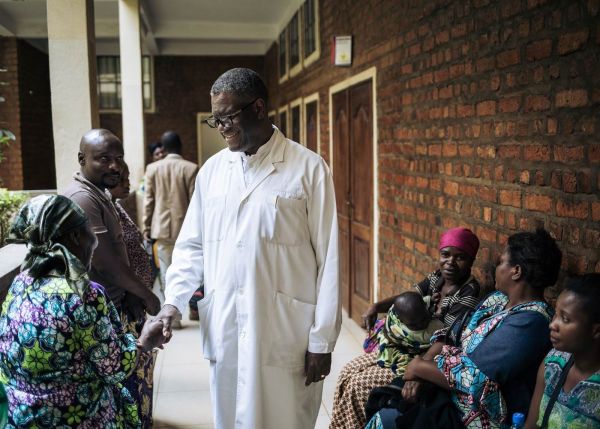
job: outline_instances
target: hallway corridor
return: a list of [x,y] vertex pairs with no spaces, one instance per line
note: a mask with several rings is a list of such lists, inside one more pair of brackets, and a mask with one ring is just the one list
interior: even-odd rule
[[[176,428],[189,429],[213,429],[208,377],[209,368],[208,362],[201,357],[201,349],[197,322],[190,321],[185,314],[182,330],[176,331],[172,341],[159,353],[155,370],[154,405],[154,427],[158,429]],[[332,373],[324,380],[323,399],[315,429],[326,429],[329,424],[335,386],[338,374],[345,363],[362,352],[362,344],[365,334],[361,328],[344,314],[341,333],[332,357]]]

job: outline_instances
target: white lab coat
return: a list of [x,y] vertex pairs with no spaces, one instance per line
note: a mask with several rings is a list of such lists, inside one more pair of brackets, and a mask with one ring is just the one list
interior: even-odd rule
[[166,301],[183,311],[196,287],[204,282],[205,298],[199,302],[200,326],[204,358],[211,361],[211,395],[216,428],[278,429],[309,429],[314,427],[321,401],[322,381],[305,387],[304,360],[306,350],[317,353],[332,353],[341,325],[341,301],[338,266],[338,227],[333,183],[330,171],[322,158],[299,144],[287,139],[274,127],[272,148],[261,164],[253,182],[245,187],[240,155],[225,149],[208,160],[197,175],[195,191],[173,253],[173,261],[167,273]]

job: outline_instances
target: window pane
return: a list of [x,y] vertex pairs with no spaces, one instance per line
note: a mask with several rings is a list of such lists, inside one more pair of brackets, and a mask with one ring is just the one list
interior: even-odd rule
[[300,106],[297,106],[292,108],[291,113],[291,124],[292,126],[291,139],[297,142],[301,141],[300,140]]
[[151,88],[150,83],[143,83],[143,99],[144,109],[149,110],[147,109],[151,109],[152,105]]
[[287,133],[287,117],[286,112],[282,112],[280,113],[279,114],[279,129],[285,136]]
[[142,80],[144,83],[152,81],[151,80],[151,65],[150,58],[146,56],[145,56],[143,57],[142,58]]
[[117,85],[119,77],[117,65],[118,57],[115,56],[97,57],[98,73],[98,81],[99,107],[102,109],[115,109],[119,107],[118,95],[118,90]]
[[294,67],[296,65],[300,62],[300,51],[298,27],[298,18],[299,20],[298,11],[296,13],[290,22],[289,27],[290,53],[290,67]]
[[315,36],[316,29],[315,0],[306,0],[304,4],[304,56],[307,57],[316,50],[316,34]]
[[287,70],[286,55],[286,31],[284,30],[279,37],[279,76],[281,77],[285,75]]
[[312,150],[316,152],[317,150],[317,141],[318,137],[317,132],[317,101],[313,101],[305,105],[305,115],[306,129],[305,142],[307,147]]
[[[101,56],[97,58],[97,85],[99,105],[99,109],[112,110],[121,109],[121,87],[120,64],[120,57],[116,56]],[[152,63],[151,58],[147,56],[142,56],[142,79],[143,101],[144,109],[151,109],[153,96],[152,89]]]

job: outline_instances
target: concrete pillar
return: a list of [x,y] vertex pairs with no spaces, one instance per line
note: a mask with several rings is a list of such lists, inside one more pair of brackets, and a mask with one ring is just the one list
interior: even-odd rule
[[138,188],[144,172],[145,137],[144,129],[142,81],[141,23],[140,14],[140,0],[119,0],[119,33],[121,77],[122,115],[123,141],[125,152],[125,158],[130,170],[130,181],[133,189]]
[[77,158],[80,139],[85,132],[99,126],[97,95],[95,41],[93,0],[52,0],[47,2],[48,43],[53,127],[57,190],[62,190],[71,180],[73,173],[79,169]]

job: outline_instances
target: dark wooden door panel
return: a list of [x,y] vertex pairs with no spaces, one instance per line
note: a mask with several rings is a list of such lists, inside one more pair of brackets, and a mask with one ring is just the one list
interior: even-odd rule
[[372,213],[373,177],[372,117],[371,88],[370,82],[351,88],[351,109],[352,113],[351,148],[350,158],[352,175],[351,176],[352,202],[354,206],[353,215],[353,221],[369,227],[372,223]]
[[348,166],[349,133],[348,96],[347,92],[341,92],[334,95],[332,99],[333,119],[333,175],[338,213],[338,218],[340,241],[340,268],[341,272],[340,279],[342,291],[342,305],[349,313],[351,306],[351,292],[350,259],[351,255],[350,250],[351,245],[350,234],[350,217],[349,204],[347,204],[347,198],[349,191],[349,186],[348,179],[349,175]]
[[372,116],[372,84],[370,80],[356,85],[349,89],[349,109],[351,113],[350,126],[350,158],[351,218],[351,235],[352,239],[351,256],[352,283],[351,310],[352,319],[360,323],[360,316],[372,300],[372,251],[371,244],[372,240],[373,192],[373,146],[372,131],[373,127]]
[[347,222],[343,227],[340,222],[339,235],[340,279],[342,291],[342,306],[348,311],[351,305],[350,286],[350,242],[349,223]]
[[340,263],[343,306],[354,320],[360,323],[360,317],[372,300],[372,223],[373,209],[372,205],[373,193],[373,152],[372,83],[368,81],[334,94],[332,98],[333,170],[340,234]]
[[353,286],[353,293],[364,300],[368,302],[370,298],[370,292],[369,288],[370,282],[370,242],[362,239],[354,234],[352,246],[353,252],[352,258]]

